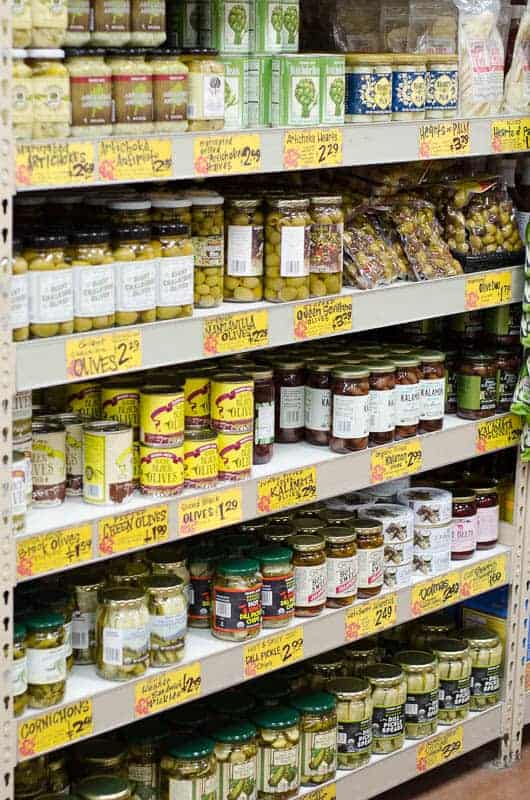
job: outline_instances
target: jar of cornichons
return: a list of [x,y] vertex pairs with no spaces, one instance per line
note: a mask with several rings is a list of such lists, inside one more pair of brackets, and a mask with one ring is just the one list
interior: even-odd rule
[[339,769],[355,769],[367,764],[371,756],[372,734],[372,711],[371,688],[369,683],[366,679],[353,677],[342,677],[331,680],[327,685],[327,690],[337,698],[337,715],[338,723],[337,746],[338,751],[337,758]]
[[370,361],[362,366],[369,371],[369,428],[370,432],[369,443],[373,445],[379,445],[393,441],[395,429],[395,409],[394,404],[395,382],[395,367],[394,362],[383,359],[377,361]]
[[185,552],[182,545],[171,544],[154,549],[150,552],[149,557],[151,571],[152,575],[175,576],[181,579],[184,585],[184,590],[186,593],[190,579]]
[[156,223],[151,226],[152,236],[152,242],[158,262],[156,288],[156,316],[157,320],[173,319],[192,316],[193,310],[194,261],[192,242],[189,226],[177,223]]
[[217,50],[206,49],[192,50],[182,57],[183,62],[187,65],[189,70],[188,77],[188,122],[190,131],[213,131],[222,129],[224,124],[225,104],[225,67],[221,60],[217,58]]
[[463,487],[452,490],[452,518],[451,561],[469,559],[474,553],[477,545],[478,523],[477,504],[475,492],[471,488]]
[[437,662],[432,653],[412,650],[398,652],[394,659],[404,672],[407,684],[407,693],[405,709],[405,737],[411,739],[418,739],[435,733],[437,728],[439,683],[437,667]]
[[14,237],[12,241],[13,256],[11,264],[11,284],[10,307],[10,318],[12,331],[13,341],[23,341],[29,339],[29,288],[28,263],[22,255],[22,240]]
[[218,432],[235,434],[251,432],[253,428],[254,414],[254,385],[252,379],[244,373],[234,372],[220,372],[212,374],[210,386],[211,427]]
[[[33,110],[32,139],[56,138],[60,139],[70,136],[71,109],[70,90],[70,80],[68,70],[64,62],[64,51],[59,49],[29,49],[27,55],[32,71],[32,102]],[[57,47],[57,44],[38,44],[34,41],[33,46],[38,48]],[[57,9],[64,9],[64,19],[66,20],[66,3],[61,0],[57,4]],[[51,35],[56,35],[61,32],[56,28]],[[36,30],[34,25],[33,30],[34,39]]]
[[146,672],[149,660],[149,613],[144,590],[140,588],[108,588],[102,592],[96,618],[96,671],[101,677],[115,681],[123,681],[135,677],[140,677]]
[[275,433],[274,432],[275,410],[275,395],[274,374],[272,369],[266,366],[251,366],[246,371],[254,382],[254,431],[253,464],[262,464],[269,463],[273,455]]
[[477,518],[477,536],[476,543],[477,549],[482,550],[494,547],[497,543],[499,535],[499,506],[498,483],[495,479],[490,480],[486,478],[476,478],[468,481],[467,484],[474,493],[476,498]]
[[487,627],[477,626],[470,628],[465,628],[458,634],[458,638],[462,639],[468,643],[472,661],[470,711],[480,711],[499,702],[500,696],[501,676],[503,656],[503,647],[498,635]]
[[64,618],[62,614],[54,611],[47,611],[28,617],[25,621],[27,632],[27,648],[26,648],[28,692],[28,705],[32,708],[47,708],[63,701],[65,692],[67,668],[66,664]]
[[194,303],[196,307],[207,308],[219,306],[223,299],[224,236],[224,214],[223,210],[224,198],[216,193],[204,194],[192,193],[192,228],[195,274],[194,275]]
[[108,62],[112,70],[113,124],[113,135],[139,135],[154,132],[153,111],[153,82],[151,70],[145,59],[145,51],[139,50],[130,50],[117,48],[112,50],[108,58]]
[[107,774],[122,778],[128,778],[128,751],[124,744],[108,737],[96,737],[75,745],[73,760],[75,768],[76,783],[82,779],[103,774]]
[[446,384],[445,393],[445,414],[456,414],[457,408],[457,376],[456,367],[458,359],[458,352],[452,348],[445,351],[445,380]]
[[166,666],[179,662],[183,658],[187,620],[187,586],[182,579],[173,575],[154,575],[146,580],[146,590],[149,615],[150,646],[149,651],[149,663],[151,667]]
[[160,787],[160,760],[170,737],[170,729],[159,720],[150,718],[135,724],[128,732],[127,738],[128,748],[128,778],[135,786],[135,795],[138,800],[158,800]]
[[309,213],[311,218],[310,269],[310,293],[312,297],[320,297],[340,293],[342,286],[343,254],[343,238],[344,216],[342,208],[342,195],[312,196]]
[[358,563],[355,531],[337,526],[323,528],[319,533],[325,538],[326,544],[327,582],[327,606],[333,608],[344,607],[352,604],[356,598],[357,592]]
[[329,680],[341,677],[346,676],[348,672],[346,662],[340,649],[315,657],[309,664],[309,688],[313,691],[317,691],[326,690],[327,684]]
[[28,265],[29,291],[29,312],[30,334],[31,338],[41,338],[72,333],[74,329],[73,315],[73,278],[71,266],[67,261],[65,251],[68,242],[66,236],[56,233],[39,233],[31,236],[25,243],[22,255]]
[[331,364],[325,359],[319,358],[306,361],[305,396],[305,410],[304,414],[305,430],[305,438],[308,443],[316,445],[327,445],[330,439],[331,427]]
[[20,716],[26,708],[28,701],[28,682],[26,650],[27,644],[27,631],[26,626],[20,623],[16,623],[14,628],[12,664],[11,675],[11,687],[13,699],[13,712],[15,717]]
[[252,551],[251,556],[259,562],[261,575],[263,580],[261,592],[262,622],[264,628],[278,628],[287,626],[294,616],[295,608],[295,584],[294,569],[292,563],[292,551],[287,547],[270,545]]
[[319,534],[295,534],[287,541],[293,552],[293,560],[295,579],[295,616],[305,617],[316,616],[326,607],[326,593],[327,571],[325,547],[325,538]]
[[190,574],[188,616],[188,626],[195,628],[210,628],[212,582],[215,574],[215,569],[220,553],[213,548],[198,547],[189,554],[189,570]]
[[384,582],[384,547],[383,528],[381,522],[375,519],[366,518],[352,521],[351,528],[356,534],[358,569],[358,597],[371,597],[380,593]]
[[420,391],[421,371],[419,358],[413,355],[393,355],[392,357],[396,368],[394,401],[395,405],[395,439],[401,439],[416,435],[419,429],[420,413]]
[[300,713],[291,706],[279,706],[266,709],[254,714],[252,719],[258,729],[258,767],[257,792],[259,800],[289,800],[299,794],[300,784],[299,746],[300,732]]
[[365,449],[368,445],[368,440],[370,428],[370,406],[369,371],[363,366],[347,366],[333,369],[331,373],[332,417],[330,447],[334,452],[343,453]]
[[236,197],[227,200],[225,219],[226,223],[226,248],[224,290],[224,300],[230,302],[250,302],[263,300],[263,262],[264,242],[262,200],[258,198]]
[[497,370],[494,357],[483,353],[464,353],[457,367],[457,416],[467,419],[480,419],[491,416],[495,413],[497,401]]
[[392,58],[393,63],[392,80],[392,119],[404,121],[416,120],[425,118],[426,87],[426,62],[425,55],[401,54],[395,54]]
[[369,681],[372,691],[372,702],[373,706],[372,727],[373,740],[372,749],[373,754],[386,754],[394,752],[403,747],[405,738],[405,707],[407,695],[407,682],[404,674],[400,667],[393,664],[381,663],[367,666],[364,672],[364,677]]
[[72,587],[75,607],[72,617],[72,647],[74,664],[93,664],[96,660],[95,622],[99,594],[104,586],[104,579],[98,571],[93,569],[75,571]]
[[434,641],[432,645],[433,652],[438,662],[439,684],[439,703],[438,724],[443,725],[449,725],[467,718],[469,710],[471,672],[472,666],[471,655],[467,644],[461,640],[449,638],[441,638]]
[[337,715],[336,711],[337,701],[336,697],[323,691],[296,695],[291,699],[291,703],[300,714],[300,780],[302,786],[323,783],[334,778],[337,766]]
[[114,258],[109,245],[110,233],[107,229],[94,227],[75,230],[70,235],[70,256],[73,274],[74,331],[83,332],[114,326],[115,321],[115,289]]
[[420,424],[419,429],[422,433],[440,430],[443,426],[443,421],[445,406],[445,354],[439,351],[421,350],[418,354],[420,361]]
[[504,349],[498,348],[495,354],[496,358],[497,376],[497,401],[496,412],[510,411],[512,401],[519,374],[520,361],[520,357],[518,349]]
[[[265,299],[272,302],[281,302],[308,299],[310,292],[310,234],[311,218],[309,214],[309,199],[297,198],[270,199],[265,228]],[[297,324],[303,325],[303,321]]]
[[275,399],[275,433],[276,441],[282,443],[292,443],[300,441],[304,438],[305,393],[304,362],[297,359],[287,358],[273,360],[274,377],[276,394]]
[[397,499],[398,503],[405,505],[412,509],[415,523],[426,524],[426,523],[433,524],[447,522],[451,520],[452,514],[452,497],[451,492],[433,487],[416,486],[409,489],[405,489],[399,493]]
[[48,789],[49,791],[48,798],[52,797],[57,798],[66,795],[70,793],[70,780],[67,767],[67,758],[64,750],[54,752],[49,754],[47,767],[48,775]]
[[76,795],[83,800],[132,800],[133,792],[133,784],[128,779],[114,776],[115,775],[96,775],[82,780],[77,783],[75,787]]
[[433,55],[427,58],[426,87],[426,101],[425,106],[427,119],[454,118],[457,114],[459,84],[458,83],[459,72],[458,55]]
[[116,325],[130,325],[142,322],[151,322],[156,320],[156,292],[158,263],[156,259],[156,254],[151,242],[151,229],[149,225],[126,225],[115,227],[112,234],[113,257],[115,261],[116,303]]
[[250,558],[230,558],[220,562],[217,566],[212,588],[212,606],[211,629],[214,636],[231,641],[244,641],[255,637],[260,633],[262,612],[261,599],[262,580],[257,560]]

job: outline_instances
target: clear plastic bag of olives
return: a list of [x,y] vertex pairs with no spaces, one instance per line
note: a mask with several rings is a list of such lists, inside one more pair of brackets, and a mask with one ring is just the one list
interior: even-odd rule
[[397,239],[392,242],[383,230],[380,216],[370,211],[363,211],[354,215],[347,225],[344,234],[344,258],[345,280],[351,285],[361,289],[371,289],[377,286],[390,284],[399,279],[407,278],[408,266],[401,245]]

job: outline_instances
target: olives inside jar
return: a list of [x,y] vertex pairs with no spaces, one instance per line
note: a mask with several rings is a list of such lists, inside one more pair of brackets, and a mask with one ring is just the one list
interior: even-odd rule
[[445,354],[438,351],[423,350],[418,353],[421,362],[420,371],[420,432],[432,432],[442,429],[445,406]]
[[352,604],[357,595],[357,583],[358,563],[356,541],[356,532],[338,526],[324,528],[319,532],[326,540],[327,586],[327,606],[333,608],[344,607]]
[[395,439],[401,439],[413,436],[418,433],[420,421],[420,378],[421,374],[419,358],[412,355],[397,356],[393,358],[396,368],[395,381]]
[[165,222],[152,225],[152,241],[158,261],[156,289],[156,319],[161,320],[188,317],[192,315],[193,311],[194,263],[193,249],[189,225]]
[[325,548],[325,538],[319,534],[296,534],[287,541],[293,552],[293,560],[295,579],[295,616],[306,617],[318,615],[324,608],[326,604],[326,594],[327,572]]
[[22,241],[19,239],[13,239],[12,245],[13,249],[13,257],[11,265],[11,277],[10,316],[13,341],[23,341],[29,339],[29,291],[28,264],[26,260],[22,255]]
[[337,716],[336,711],[337,701],[335,696],[325,692],[312,692],[294,696],[291,702],[300,714],[300,780],[302,786],[320,784],[332,779],[335,775],[337,766]]
[[356,769],[368,763],[371,754],[372,736],[372,710],[371,688],[369,682],[365,679],[353,677],[335,678],[329,682],[327,688],[337,699],[338,734],[337,738],[338,752],[337,756],[339,769]]
[[218,563],[212,589],[212,609],[211,628],[214,636],[232,641],[244,641],[258,635],[261,629],[262,608],[261,601],[262,579],[257,560],[250,558],[231,558]]
[[22,255],[28,264],[29,290],[30,337],[41,338],[72,333],[74,329],[73,288],[73,279],[72,270],[66,259],[67,238],[59,234],[38,233],[26,241]]
[[370,445],[380,445],[394,441],[395,423],[394,392],[395,388],[395,366],[393,362],[382,359],[378,361],[371,361],[364,365],[369,372],[369,429],[370,433],[369,440]]
[[405,709],[405,737],[411,739],[418,739],[436,733],[438,713],[438,693],[439,681],[436,661],[432,653],[420,651],[399,651],[395,657],[395,661],[403,670],[407,684],[407,695]]
[[224,214],[223,210],[224,198],[215,193],[206,194],[192,193],[192,230],[195,272],[194,283],[194,303],[197,308],[209,308],[219,306],[223,298],[224,237]]
[[269,208],[265,222],[265,299],[272,302],[282,302],[308,299],[310,292],[310,232],[311,218],[308,212],[309,199],[290,199],[269,200]]
[[310,292],[312,297],[322,297],[328,295],[340,293],[342,286],[343,254],[343,238],[344,216],[342,209],[342,195],[333,195],[331,196],[316,196],[311,198],[310,214],[312,219],[311,230],[310,269]]
[[330,442],[331,450],[338,453],[345,453],[364,449],[368,446],[370,426],[370,408],[369,371],[362,367],[347,367],[332,370],[331,377],[332,407],[332,422]]
[[491,416],[495,413],[497,401],[497,372],[494,358],[482,353],[464,354],[457,368],[457,416],[467,419],[480,419]]
[[224,300],[231,302],[250,302],[263,300],[263,255],[264,251],[263,230],[264,217],[261,207],[261,200],[253,198],[233,198],[227,201],[225,218],[226,222],[226,252],[224,286]]
[[262,464],[269,463],[273,455],[275,432],[275,390],[273,370],[265,367],[253,367],[248,369],[248,374],[254,382],[254,433],[253,464]]
[[152,322],[156,320],[156,299],[157,265],[156,254],[151,242],[151,230],[149,225],[124,225],[115,228],[112,235],[113,255],[115,262],[116,308],[116,326],[131,325],[143,322]]
[[451,537],[451,560],[462,560],[470,558],[476,550],[478,527],[477,504],[474,490],[464,487],[454,489],[452,493],[452,514]]
[[383,586],[384,578],[384,545],[383,528],[381,522],[375,519],[365,518],[352,521],[351,526],[356,535],[358,567],[358,594],[359,598],[370,597],[379,594]]
[[70,237],[74,300],[74,332],[84,332],[113,326],[115,321],[115,283],[114,260],[109,243],[110,231],[99,228],[76,230]]
[[458,639],[446,638],[435,639],[432,645],[433,652],[438,661],[439,683],[439,701],[438,724],[443,725],[449,725],[467,718],[469,711],[471,671],[471,656],[467,644]]
[[280,443],[292,443],[300,441],[304,438],[304,422],[305,400],[304,373],[304,362],[296,360],[278,360],[273,363],[276,396],[275,419],[275,433],[276,441]]
[[331,428],[331,365],[325,361],[312,361],[306,364],[305,397],[305,411],[304,416],[306,441],[314,445],[325,445],[329,443]]

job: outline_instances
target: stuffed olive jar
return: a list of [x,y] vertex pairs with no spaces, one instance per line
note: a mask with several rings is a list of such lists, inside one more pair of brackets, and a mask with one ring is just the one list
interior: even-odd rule
[[311,197],[310,214],[312,222],[311,227],[310,260],[310,292],[312,297],[320,297],[340,293],[342,286],[343,252],[343,238],[344,218],[341,195]]
[[503,647],[498,635],[486,627],[478,626],[477,627],[465,628],[460,632],[459,637],[468,643],[472,661],[470,711],[480,711],[499,702],[500,698],[501,679],[503,656]]
[[192,193],[192,230],[195,274],[194,279],[194,303],[197,308],[209,308],[219,306],[223,299],[224,238],[224,213],[223,208],[224,198],[216,193]]
[[443,725],[449,725],[467,718],[469,711],[472,662],[469,648],[466,643],[461,640],[452,638],[441,638],[434,641],[432,645],[433,652],[438,661],[439,685],[439,701],[438,724]]
[[240,720],[217,731],[213,736],[215,743],[214,753],[217,760],[219,784],[218,800],[251,800],[256,797],[257,771],[257,728],[252,724],[244,720]]
[[419,651],[400,651],[395,655],[395,660],[405,674],[407,685],[407,696],[405,708],[405,737],[412,739],[418,739],[435,733],[437,725],[438,709],[438,689],[439,683],[437,667],[437,663],[432,653]]
[[289,800],[298,794],[300,786],[299,744],[300,736],[300,713],[292,707],[279,705],[254,714],[252,719],[258,730],[258,774],[257,791],[259,800]]
[[291,702],[300,714],[300,783],[304,786],[323,783],[334,778],[337,766],[337,716],[336,712],[337,700],[334,695],[322,691],[301,694],[292,698]]
[[224,300],[228,302],[251,302],[263,300],[263,265],[264,241],[262,201],[258,198],[245,198],[232,198],[227,201],[225,217],[226,223],[225,233],[226,249],[224,287]]
[[371,755],[372,735],[372,716],[373,712],[370,683],[365,679],[353,677],[344,677],[331,680],[327,686],[328,691],[337,698],[337,709],[338,731],[337,744],[338,752],[337,756],[339,769],[355,769],[365,765],[369,760]]
[[140,677],[146,672],[149,659],[149,612],[143,589],[137,588],[114,588],[103,590],[96,618],[96,670],[99,675],[109,680],[123,681],[133,677]]
[[205,800],[219,800],[219,783],[217,762],[214,751],[215,744],[213,740],[200,736],[182,736],[173,741],[166,754],[162,756],[160,763],[160,800],[171,800],[178,797],[195,798],[201,798]]
[[265,222],[265,299],[272,302],[282,302],[307,299],[310,294],[310,244],[311,218],[308,211],[310,200],[285,198],[270,200]]
[[386,754],[394,752],[403,747],[405,738],[405,707],[407,695],[407,682],[404,674],[400,667],[393,664],[381,663],[365,667],[364,676],[371,684],[373,709],[372,726],[373,741],[372,752],[376,754]]
[[192,316],[193,311],[194,263],[193,248],[189,225],[169,222],[152,224],[152,243],[158,262],[156,288],[156,318],[160,320],[173,319]]

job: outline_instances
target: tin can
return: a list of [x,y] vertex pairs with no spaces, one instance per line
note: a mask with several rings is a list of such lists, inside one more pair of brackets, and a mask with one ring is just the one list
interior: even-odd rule
[[96,382],[82,382],[67,386],[65,409],[67,411],[88,419],[94,419],[101,416],[101,384]]
[[389,588],[393,589],[400,588],[404,586],[410,585],[412,577],[412,561],[411,561],[397,565],[398,564],[385,564],[384,569],[384,585]]
[[253,434],[235,434],[219,433],[217,439],[218,465],[218,476],[220,481],[232,481],[241,480],[250,476],[252,463],[253,441]]
[[101,415],[104,419],[116,421],[132,428],[133,430],[133,439],[137,441],[139,434],[139,414],[140,392],[139,387],[134,384],[134,382],[121,380],[108,381],[102,388],[101,397]]
[[436,575],[450,570],[451,566],[451,556],[450,551],[442,550],[438,551],[434,550],[419,550],[415,547],[413,562],[413,571],[415,575],[426,576]]
[[26,391],[16,392],[13,398],[13,408],[12,415],[13,429],[12,433],[13,443],[15,447],[31,438],[32,429],[31,425],[32,421],[32,390]]
[[133,472],[133,451],[132,428],[120,423],[109,421],[96,421],[83,425],[84,470],[83,497],[85,502],[93,504],[104,505],[122,504],[130,499],[134,491]]
[[182,444],[175,447],[149,447],[144,444],[140,444],[140,490],[142,494],[156,496],[175,496],[181,493],[184,487],[184,450]]
[[26,459],[24,453],[15,450],[12,454],[12,467],[11,474],[12,478],[11,485],[11,510],[13,533],[24,533],[27,507],[26,504],[26,467],[25,463]]
[[184,440],[184,393],[182,388],[176,385],[150,385],[142,387],[140,394],[140,443],[155,447],[176,447],[182,445]]
[[63,425],[47,422],[32,422],[32,477],[33,485],[32,496],[34,504],[43,507],[58,506],[64,502],[66,494],[66,432]]
[[216,373],[211,380],[210,400],[211,414],[211,425],[214,430],[231,434],[252,432],[254,415],[254,382],[250,377],[236,373]]
[[210,428],[210,378],[211,372],[208,370],[199,370],[197,371],[192,371],[185,377],[184,386],[184,400],[185,428]]
[[83,478],[83,450],[82,431],[84,420],[78,415],[71,413],[61,413],[53,416],[49,421],[56,422],[63,425],[66,431],[66,496],[82,496]]
[[189,429],[185,430],[184,447],[184,472],[185,488],[206,488],[213,487],[217,484],[218,478],[217,433],[209,428],[202,429]]

